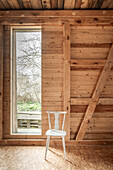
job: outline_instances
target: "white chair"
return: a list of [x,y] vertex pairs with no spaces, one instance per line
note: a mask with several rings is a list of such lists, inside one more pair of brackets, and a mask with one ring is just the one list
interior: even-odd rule
[[[66,161],[66,154],[65,145],[65,141],[64,137],[66,136],[66,131],[63,131],[64,127],[65,120],[65,116],[67,112],[65,110],[64,112],[60,111],[47,111],[48,115],[49,126],[49,130],[46,131],[47,138],[46,149],[45,154],[45,158],[46,160],[47,151],[49,146],[50,136],[55,136],[62,137],[63,145],[64,152],[65,158]],[[55,118],[54,130],[53,128],[52,130],[51,127],[50,114],[54,114]],[[62,130],[59,130],[59,114],[64,114],[62,125]]]

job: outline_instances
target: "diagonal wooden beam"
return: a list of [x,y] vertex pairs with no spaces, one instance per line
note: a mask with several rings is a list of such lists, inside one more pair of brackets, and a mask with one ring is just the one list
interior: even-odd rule
[[94,112],[99,99],[99,98],[104,86],[110,72],[111,68],[113,64],[113,43],[112,45],[108,55],[107,61],[102,71],[98,81],[96,87],[92,96],[91,102],[90,103],[87,109],[83,120],[79,129],[78,133],[76,137],[76,140],[82,140],[85,134],[87,127],[87,125],[92,116]]

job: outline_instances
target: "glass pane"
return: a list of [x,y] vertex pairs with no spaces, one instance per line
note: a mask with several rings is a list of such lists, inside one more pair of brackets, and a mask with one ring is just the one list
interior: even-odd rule
[[17,100],[16,101],[17,105],[16,110],[17,108],[17,131],[20,132],[37,132],[41,133],[41,31],[16,31],[15,33],[16,45],[15,50],[16,48],[16,91],[17,91],[16,95]]

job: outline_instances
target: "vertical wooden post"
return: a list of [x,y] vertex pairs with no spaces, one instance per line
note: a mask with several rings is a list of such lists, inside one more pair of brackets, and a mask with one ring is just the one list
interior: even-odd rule
[[3,25],[0,25],[0,140],[4,139],[3,138]]
[[70,140],[70,24],[66,22],[65,24],[64,22],[63,29],[63,36],[64,44],[63,48],[64,52],[64,79],[63,84],[64,84],[63,88],[64,96],[64,110],[68,112],[67,113],[65,123],[65,129],[67,133],[66,138],[66,140]]

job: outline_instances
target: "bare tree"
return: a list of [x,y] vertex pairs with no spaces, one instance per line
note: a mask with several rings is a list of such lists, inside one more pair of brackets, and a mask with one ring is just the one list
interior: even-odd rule
[[39,32],[16,32],[16,41],[17,39],[16,49],[17,75],[17,100],[20,101],[29,101],[42,102],[40,101],[41,91],[41,33]]

